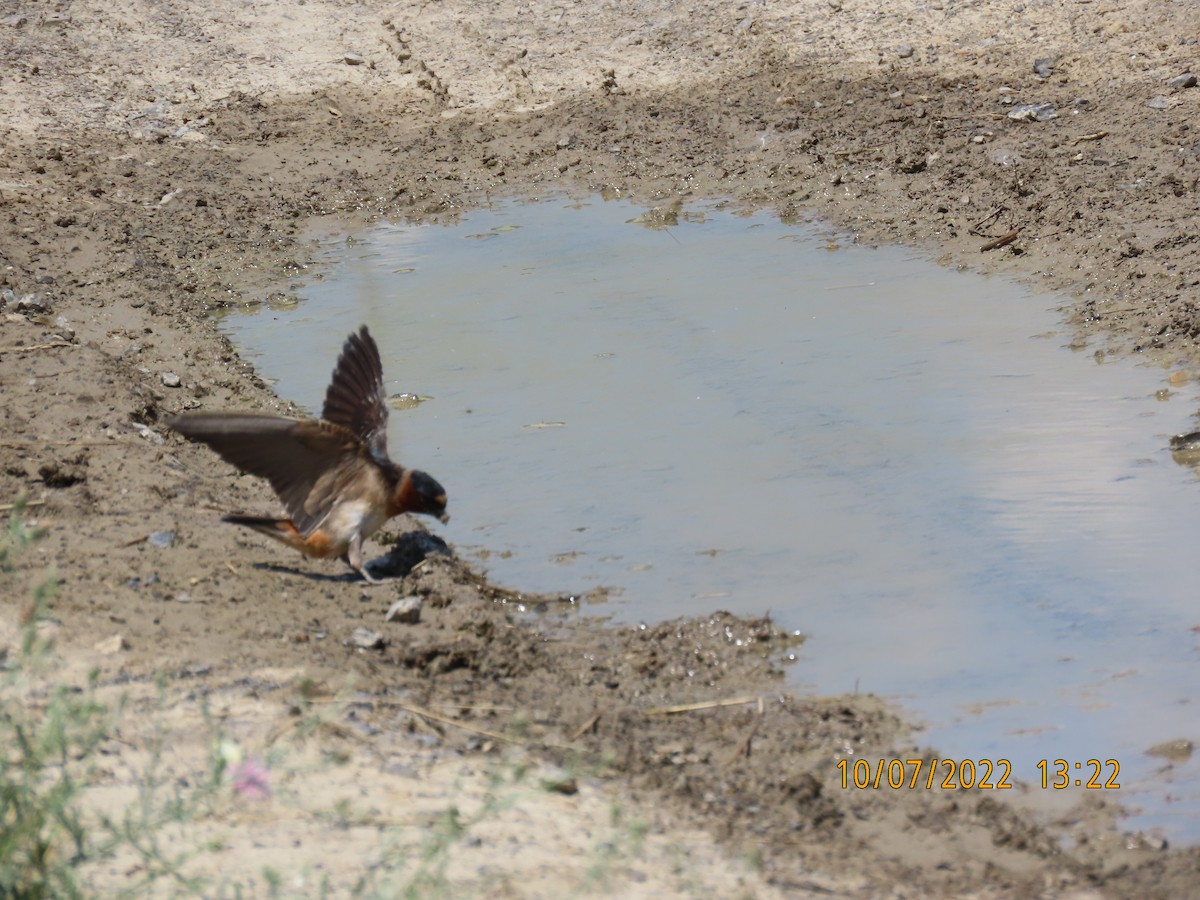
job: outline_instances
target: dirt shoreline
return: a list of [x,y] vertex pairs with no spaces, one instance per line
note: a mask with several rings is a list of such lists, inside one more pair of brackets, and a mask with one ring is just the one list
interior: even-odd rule
[[[1087,3],[995,9],[980,3],[672,5],[664,2],[588,9],[546,4],[214,3],[201,15],[182,2],[13,7],[0,21],[7,117],[0,132],[0,298],[0,503],[27,495],[50,536],[22,562],[21,585],[54,565],[64,584],[52,608],[68,674],[96,667],[111,692],[168,673],[181,740],[195,734],[199,696],[219,704],[224,722],[249,746],[270,747],[310,687],[342,702],[318,743],[340,747],[350,773],[335,791],[314,788],[250,817],[258,824],[313,817],[348,791],[375,816],[294,836],[306,846],[336,847],[339,833],[361,840],[326,862],[338,886],[350,886],[384,827],[421,827],[391,812],[428,784],[425,809],[456,801],[446,769],[519,751],[531,766],[582,770],[579,795],[531,791],[520,807],[553,815],[497,829],[456,857],[458,888],[538,897],[574,893],[901,896],[1181,896],[1200,879],[1200,852],[1123,834],[1109,804],[1092,800],[1051,822],[989,792],[839,790],[837,759],[921,756],[901,722],[873,697],[796,697],[781,684],[790,638],[771,625],[699,609],[695,620],[618,630],[488,584],[458,561],[437,554],[395,586],[366,592],[335,566],[278,558],[261,542],[215,524],[223,511],[274,508],[268,490],[166,431],[163,419],[187,407],[288,409],[235,353],[210,316],[220,307],[267,302],[310,266],[316,250],[299,235],[318,216],[352,228],[384,218],[446,220],[495,196],[584,191],[669,211],[674,204],[722,198],[789,217],[823,217],[868,242],[902,241],[934,252],[947,264],[1006,274],[1062,291],[1078,345],[1194,370],[1200,360],[1200,267],[1197,238],[1200,90],[1171,80],[1197,66],[1198,3]],[[652,837],[611,864],[601,885],[584,880],[605,801],[643,818]],[[416,593],[427,601],[420,625],[383,625],[390,598]],[[197,866],[221,873],[259,871],[253,850],[228,849]],[[754,702],[667,715],[652,709],[746,696]],[[382,631],[387,645],[364,651],[346,643],[359,625]],[[1054,118],[1018,120],[1008,114],[1025,104],[1053,104]],[[20,590],[0,602],[9,628],[20,613]],[[245,810],[230,811],[225,826],[250,828]],[[160,530],[176,534],[166,549],[144,540]],[[588,836],[577,852],[557,851],[582,829]],[[415,711],[436,709],[466,729]]]

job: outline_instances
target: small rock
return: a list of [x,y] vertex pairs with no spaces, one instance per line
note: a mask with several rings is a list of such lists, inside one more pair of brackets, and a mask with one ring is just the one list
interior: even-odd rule
[[353,632],[350,639],[350,644],[355,647],[361,649],[381,649],[386,646],[386,640],[383,635],[368,628],[364,627],[358,627]]
[[1191,72],[1187,72],[1170,79],[1169,86],[1172,90],[1180,90],[1195,87],[1198,81],[1197,76]]
[[26,16],[18,14],[14,14],[6,17],[0,20],[0,24],[8,27],[17,28],[22,28],[27,24],[28,20]]
[[579,788],[576,778],[560,773],[541,780],[541,787],[548,792],[555,793],[565,796],[573,796],[579,793]]
[[1037,121],[1042,122],[1057,118],[1058,114],[1054,105],[1050,103],[1042,103],[1038,104],[1023,104],[1016,107],[1007,113],[1008,118],[1015,121]]
[[1156,834],[1149,834],[1143,832],[1126,833],[1124,837],[1126,849],[1132,851],[1147,850],[1152,851],[1166,851],[1169,847],[1169,843],[1166,838]]
[[[157,446],[161,446],[165,444],[165,439],[161,434],[146,426],[141,426],[138,431],[139,436],[143,439],[148,441]],[[114,433],[112,437],[118,437]]]
[[903,59],[911,58],[914,54],[914,48],[910,45],[904,44],[897,47],[897,55]]
[[347,65],[354,66],[363,65],[366,61],[362,56],[356,53],[347,53],[343,55],[343,60]]
[[385,621],[403,624],[415,624],[419,621],[424,602],[420,596],[413,595],[398,599],[391,604],[385,616]]
[[1159,95],[1147,101],[1146,106],[1153,109],[1163,110],[1168,108],[1169,102],[1166,97]]
[[1010,148],[1006,147],[993,147],[988,150],[987,155],[989,160],[996,165],[1005,166],[1010,166],[1015,165],[1021,162],[1022,158]]
[[40,294],[27,294],[16,299],[15,308],[19,312],[38,314],[46,313],[50,311],[50,305]]
[[152,533],[147,537],[146,542],[152,546],[159,549],[168,549],[173,545],[177,537],[177,533],[169,530],[165,530]]
[[190,135],[195,135],[201,139],[205,139],[205,135],[199,133],[195,130],[210,124],[210,120],[206,117],[188,122],[176,129],[173,135],[177,139],[182,138],[186,138]]
[[98,642],[94,645],[94,650],[103,655],[113,655],[128,649],[129,646],[122,635],[117,634]]
[[1196,431],[1188,433],[1172,436],[1169,441],[1169,445],[1171,449],[1176,451],[1187,450],[1200,450],[1200,431]]
[[56,334],[68,343],[73,343],[76,338],[76,333],[74,328],[70,325],[65,317],[60,315],[55,321]]
[[1040,78],[1048,78],[1052,76],[1056,60],[1052,58],[1036,58],[1033,64],[1033,70]]
[[173,388],[177,388],[181,386],[181,379],[179,375],[169,371],[162,373],[161,378],[162,384],[167,387]]

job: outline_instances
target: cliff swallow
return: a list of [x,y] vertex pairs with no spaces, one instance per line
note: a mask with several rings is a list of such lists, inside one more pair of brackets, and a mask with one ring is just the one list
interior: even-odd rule
[[365,326],[346,340],[328,387],[320,420],[291,418],[267,414],[227,412],[181,414],[166,423],[187,438],[205,443],[228,462],[243,471],[267,479],[285,507],[287,518],[230,515],[222,519],[267,535],[311,557],[341,557],[368,581],[377,581],[364,569],[363,542],[392,517],[404,512],[428,514],[447,522],[445,490],[431,475],[395,464],[387,455],[386,428],[388,415],[379,350]]

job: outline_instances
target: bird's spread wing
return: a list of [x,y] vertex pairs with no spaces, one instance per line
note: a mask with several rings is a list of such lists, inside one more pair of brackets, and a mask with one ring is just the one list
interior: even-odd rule
[[205,443],[228,462],[245,472],[267,479],[283,503],[289,517],[297,529],[306,536],[326,517],[346,480],[355,474],[367,460],[357,436],[337,424],[259,414],[219,413],[192,413],[176,417],[168,422],[170,427],[187,437]]
[[388,417],[381,359],[377,346],[365,325],[358,332],[350,335],[343,347],[327,390],[322,413],[322,420],[344,427],[354,434],[380,462],[387,460],[387,423]]

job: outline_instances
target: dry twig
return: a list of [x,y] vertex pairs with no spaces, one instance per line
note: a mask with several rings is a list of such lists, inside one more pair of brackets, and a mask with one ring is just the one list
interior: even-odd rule
[[34,500],[32,501],[27,501],[21,504],[13,503],[8,503],[0,504],[0,512],[10,512],[17,508],[19,505],[25,508],[44,506],[47,501],[43,500]]
[[574,741],[593,728],[598,722],[602,716],[602,712],[598,711],[586,721],[577,729],[571,733],[568,739]]
[[0,348],[0,352],[14,352],[21,353],[25,352],[36,351],[75,346],[63,340],[58,342],[51,342],[7,348]]
[[499,733],[471,726],[448,717],[441,715],[430,710],[396,701],[385,701],[373,700],[372,703],[385,703],[399,708],[429,720],[452,726],[506,743],[515,744],[521,744],[519,740]]
[[757,695],[677,705],[673,706],[652,708],[645,711],[645,715],[661,715],[672,714],[753,703],[761,700]]
[[981,246],[980,251],[985,252],[1002,247],[1014,241],[1025,226],[1020,226],[1007,234]]

